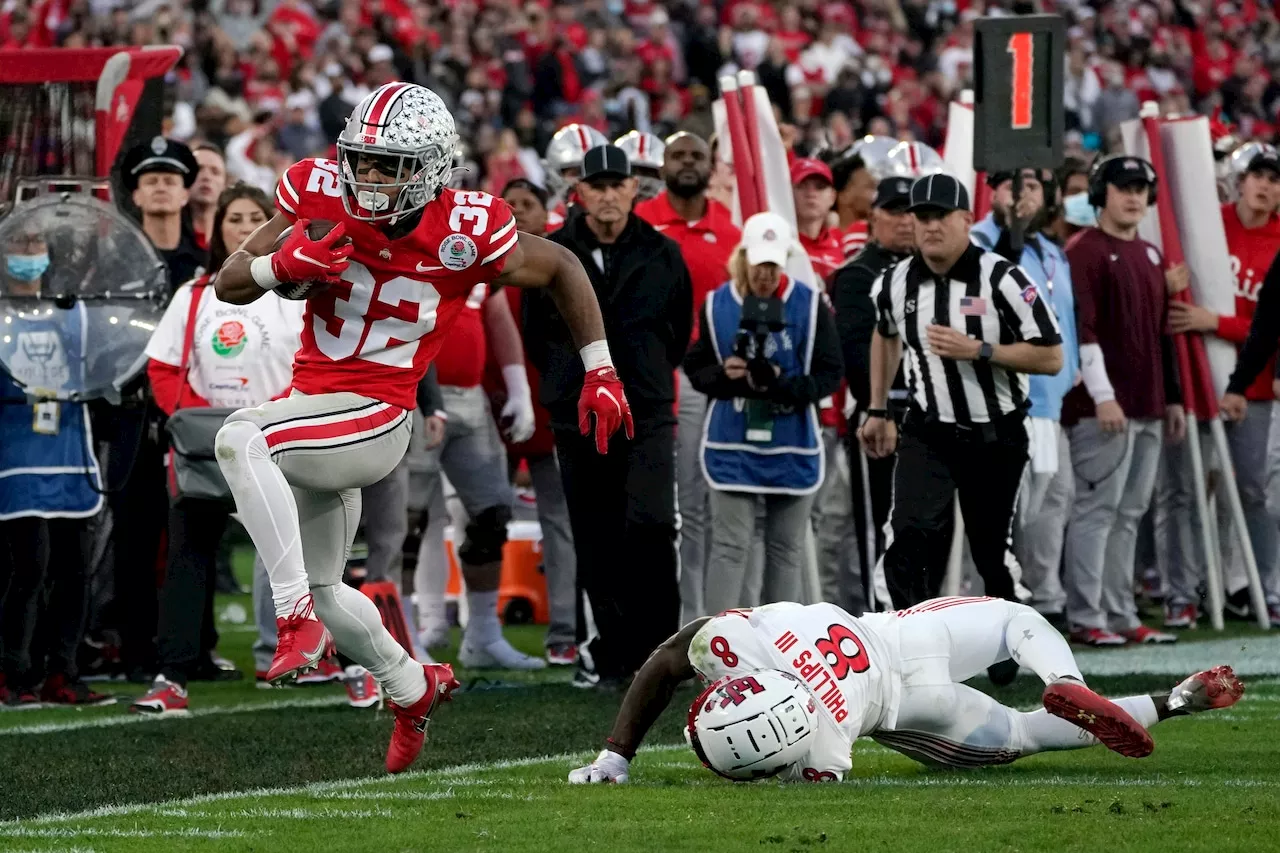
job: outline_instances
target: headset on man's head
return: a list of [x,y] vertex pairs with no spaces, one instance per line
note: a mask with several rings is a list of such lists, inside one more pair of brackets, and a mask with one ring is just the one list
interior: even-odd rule
[[1128,161],[1135,161],[1142,166],[1147,175],[1148,195],[1148,207],[1156,203],[1158,192],[1158,182],[1155,170],[1151,162],[1141,157],[1119,154],[1105,157],[1095,162],[1089,171],[1088,200],[1094,208],[1104,208],[1106,200],[1106,186],[1112,182],[1116,168],[1112,164]]

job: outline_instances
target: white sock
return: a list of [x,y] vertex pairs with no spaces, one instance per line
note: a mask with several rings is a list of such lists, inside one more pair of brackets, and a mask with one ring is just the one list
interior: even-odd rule
[[317,615],[329,630],[339,651],[370,672],[393,702],[403,707],[411,705],[426,694],[426,681],[423,668],[392,636],[383,625],[376,605],[365,595],[339,582],[335,585],[317,586],[312,591]]
[[497,615],[498,591],[478,592],[468,590],[466,594],[469,616],[465,631],[464,642],[469,641],[473,645],[482,646],[502,638],[501,626]]
[[1084,681],[1067,642],[1062,635],[1047,622],[1044,617],[1029,607],[1024,607],[1010,620],[1005,631],[1005,641],[1012,659],[1021,666],[1031,669],[1047,684],[1067,676]]
[[414,588],[418,611],[418,623],[420,630],[434,629],[446,622],[446,597],[449,569],[443,541],[443,531],[448,522],[447,517],[429,522],[420,544],[417,564],[414,577]]
[[216,454],[220,468],[235,498],[239,519],[248,532],[264,564],[271,583],[273,601],[277,617],[289,617],[296,605],[308,593],[296,501],[284,475],[272,460],[264,436],[258,427],[246,421],[234,421],[223,426],[216,436]]
[[[1020,715],[1023,733],[1023,754],[1031,754],[1037,752],[1080,748],[1097,745],[1099,740],[1068,721],[1054,716],[1042,709],[1033,712]],[[1158,715],[1154,701],[1148,696],[1136,696],[1111,700],[1123,708],[1144,728],[1150,728],[1158,722]]]

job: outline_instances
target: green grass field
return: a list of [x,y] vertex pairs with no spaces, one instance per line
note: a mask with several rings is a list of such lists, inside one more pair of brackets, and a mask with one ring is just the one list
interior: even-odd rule
[[[930,771],[871,742],[860,742],[848,782],[824,786],[732,785],[703,770],[683,743],[679,729],[693,686],[681,693],[633,766],[631,785],[585,788],[567,786],[566,773],[599,750],[620,696],[571,688],[567,669],[511,678],[460,672],[465,687],[436,716],[426,751],[411,773],[389,778],[381,767],[391,727],[390,712],[350,709],[340,686],[261,690],[251,682],[192,686],[192,716],[162,720],[129,716],[126,703],[142,686],[96,685],[122,697],[116,707],[0,712],[0,850],[47,851],[416,851],[667,850],[1176,851],[1274,850],[1280,814],[1280,637],[1238,628],[1223,636],[1201,630],[1177,647],[1078,654],[1093,687],[1116,696],[1161,689],[1208,663],[1229,662],[1248,673],[1246,699],[1227,712],[1171,721],[1155,728],[1156,753],[1143,761],[1128,760],[1099,748],[1031,757],[1013,765],[968,773]],[[222,651],[252,672],[248,626],[223,625]],[[996,695],[1019,708],[1035,707],[1042,685],[1025,675]],[[540,629],[514,629],[516,643],[531,652],[540,647]]]

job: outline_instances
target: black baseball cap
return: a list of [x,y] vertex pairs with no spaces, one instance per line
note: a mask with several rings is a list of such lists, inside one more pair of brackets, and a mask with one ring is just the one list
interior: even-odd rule
[[1102,183],[1122,187],[1138,185],[1153,186],[1157,183],[1156,174],[1151,164],[1142,158],[1129,156],[1114,156],[1103,162],[1100,168],[1100,178]]
[[905,210],[910,203],[910,198],[912,179],[901,176],[884,178],[879,182],[872,208],[881,209],[895,209],[899,211]]
[[127,152],[121,162],[122,177],[127,189],[136,191],[141,175],[154,172],[171,173],[180,175],[186,188],[190,188],[195,182],[199,169],[199,165],[189,147],[183,143],[157,135],[148,142],[134,147]]
[[937,173],[919,177],[912,183],[909,196],[908,212],[916,212],[931,209],[945,211],[970,210],[969,194],[964,185],[953,176],[943,173]]
[[603,144],[590,149],[584,154],[580,181],[588,182],[600,178],[629,178],[632,174],[631,165],[627,156],[622,149],[611,144]]
[[1268,170],[1280,175],[1280,153],[1268,146],[1254,156],[1249,162],[1245,172],[1265,171]]

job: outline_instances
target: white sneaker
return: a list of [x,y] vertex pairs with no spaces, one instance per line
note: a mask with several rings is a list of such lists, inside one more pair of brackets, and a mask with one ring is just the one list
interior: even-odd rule
[[499,636],[482,645],[474,645],[464,636],[458,658],[459,662],[467,668],[484,669],[538,670],[546,667],[547,663],[544,659],[526,655],[515,649],[504,637]]
[[450,630],[447,623],[423,628],[419,633],[418,638],[419,644],[424,651],[430,652],[448,646],[450,642]]
[[358,708],[380,707],[382,703],[382,695],[380,687],[377,682],[367,670],[357,665],[352,665],[345,668],[343,680],[347,691],[349,706]]

